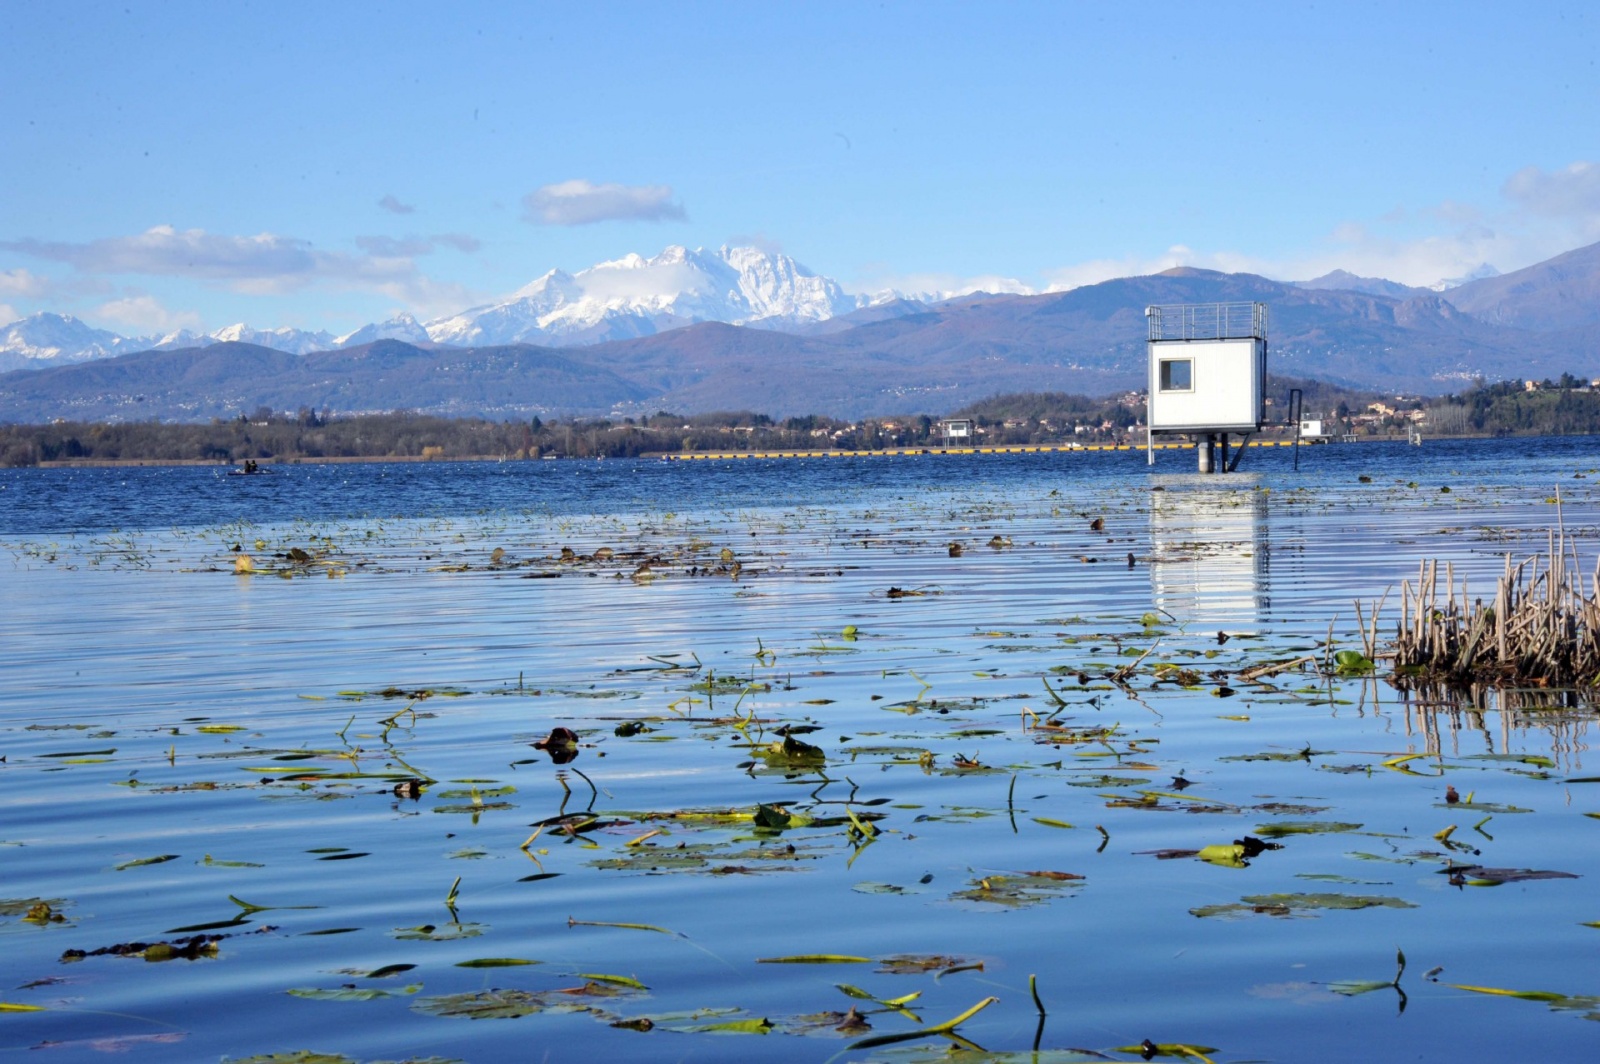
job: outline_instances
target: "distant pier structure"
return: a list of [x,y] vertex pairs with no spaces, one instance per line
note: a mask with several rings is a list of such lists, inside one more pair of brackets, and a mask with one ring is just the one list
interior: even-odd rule
[[[1147,457],[1153,466],[1156,436],[1183,436],[1195,441],[1200,473],[1227,472],[1236,468],[1250,437],[1264,426],[1267,352],[1267,307],[1257,302],[1147,306],[1149,370],[1147,420]],[[1230,457],[1230,435],[1241,437]]]

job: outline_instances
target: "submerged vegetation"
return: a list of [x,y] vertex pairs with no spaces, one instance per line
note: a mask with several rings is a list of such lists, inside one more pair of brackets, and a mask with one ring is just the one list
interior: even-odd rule
[[[1372,618],[1331,619],[1322,565],[1339,554],[1338,581],[1382,581],[1399,553],[1435,549],[1440,528],[1499,543],[1525,530],[1489,524],[1497,503],[1522,516],[1526,490],[1403,491],[1350,478],[1340,485],[1067,489],[1044,485],[879,493],[862,504],[747,510],[728,504],[602,516],[510,512],[108,533],[9,543],[8,589],[37,606],[7,634],[15,680],[0,698],[0,764],[20,810],[4,830],[8,881],[0,921],[15,978],[2,990],[12,1045],[137,1048],[156,1035],[198,1060],[355,1061],[407,1051],[512,1060],[536,1044],[558,1057],[1017,1061],[1297,1059],[1313,1037],[1333,1054],[1373,1039],[1583,1047],[1600,1012],[1584,963],[1599,915],[1584,884],[1600,867],[1581,834],[1600,829],[1586,749],[1595,712],[1549,689],[1518,704],[1396,691],[1381,678]],[[203,635],[160,620],[203,617]],[[1401,1008],[1410,1026],[1377,1028]]]

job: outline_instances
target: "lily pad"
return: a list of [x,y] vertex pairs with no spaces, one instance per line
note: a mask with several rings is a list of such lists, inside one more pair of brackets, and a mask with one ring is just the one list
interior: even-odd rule
[[1359,823],[1328,821],[1280,821],[1259,826],[1255,829],[1257,834],[1271,838],[1302,834],[1345,833],[1359,831],[1363,825]]
[[1330,893],[1288,893],[1246,896],[1238,903],[1203,906],[1190,909],[1190,914],[1201,918],[1216,917],[1234,917],[1258,914],[1284,917],[1313,916],[1320,910],[1358,910],[1371,908],[1416,909],[1414,904],[1395,897]]
[[966,889],[952,893],[952,899],[1010,908],[1019,908],[1046,902],[1060,896],[1067,889],[1082,886],[1085,877],[1071,873],[1043,871],[997,874],[978,878]]
[[1446,873],[1466,879],[1470,885],[1499,885],[1504,883],[1556,879],[1578,879],[1578,875],[1562,871],[1509,868],[1492,868],[1476,865],[1463,867],[1456,866],[1440,870],[1442,875]]
[[294,997],[312,1000],[349,1002],[379,1000],[414,993],[422,988],[419,984],[396,992],[375,988],[341,987],[335,988],[292,988],[286,992]]
[[433,1016],[474,1019],[514,1019],[544,1011],[547,1005],[541,995],[517,989],[493,989],[460,994],[421,998],[412,1004],[411,1009]]
[[395,929],[391,934],[395,939],[413,941],[448,941],[481,936],[486,926],[478,923],[452,923],[443,926],[429,925]]

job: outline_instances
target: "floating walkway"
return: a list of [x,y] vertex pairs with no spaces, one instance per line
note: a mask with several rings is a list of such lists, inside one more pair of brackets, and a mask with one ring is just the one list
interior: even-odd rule
[[[932,456],[951,455],[1102,452],[1117,451],[1145,451],[1144,444],[1102,444],[1098,445],[1028,445],[955,448],[892,448],[877,450],[752,451],[694,452],[660,452],[646,457],[659,457],[665,460],[681,461],[861,457]],[[1253,442],[1256,447],[1293,447],[1295,440],[1270,440]],[[1192,445],[1185,443],[1158,443],[1153,445],[1155,450],[1190,450]],[[1302,440],[1301,445],[1309,445],[1310,441]]]

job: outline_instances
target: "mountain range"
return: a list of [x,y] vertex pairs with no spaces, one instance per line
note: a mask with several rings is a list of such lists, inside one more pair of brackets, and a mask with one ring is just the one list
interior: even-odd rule
[[722,247],[713,252],[672,245],[652,259],[633,254],[572,273],[552,269],[507,298],[423,323],[406,313],[341,336],[286,327],[262,331],[240,323],[204,335],[187,330],[162,335],[126,337],[95,328],[72,317],[43,312],[0,327],[0,372],[102,358],[133,351],[167,350],[224,343],[246,343],[294,354],[349,348],[382,339],[472,347],[522,343],[575,346],[650,335],[706,320],[785,330],[822,322],[869,304],[872,299],[845,293],[836,281],[815,274],[785,255],[747,247]]
[[[743,247],[708,252],[671,248],[650,260],[635,255],[571,274],[553,271],[501,302],[422,324],[406,315],[341,336],[232,328],[204,338],[173,336],[155,344],[123,339],[53,315],[37,315],[0,331],[42,337],[46,325],[61,329],[54,357],[20,356],[44,368],[0,374],[0,420],[228,417],[263,406],[356,412],[404,408],[495,417],[750,409],[778,416],[815,412],[843,416],[948,410],[998,392],[1055,390],[1099,394],[1143,385],[1145,309],[1148,304],[1259,301],[1269,304],[1272,370],[1285,375],[1411,393],[1455,391],[1480,377],[1492,380],[1600,371],[1590,334],[1600,319],[1600,243],[1503,276],[1484,276],[1441,292],[1338,272],[1300,284],[1189,268],[1037,295],[970,295],[945,300],[853,296],[783,256]],[[96,347],[92,356],[67,355],[72,335]]]

